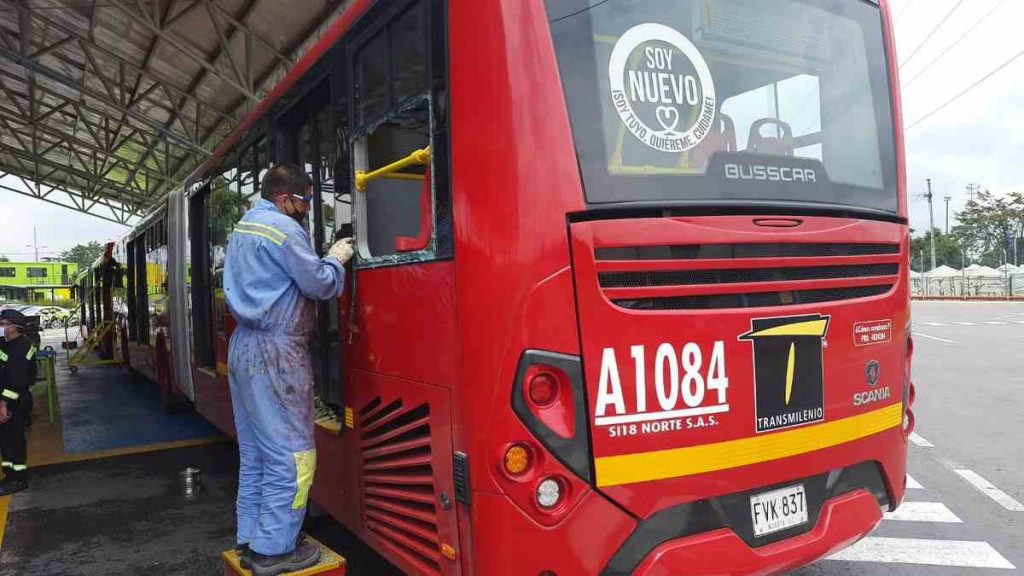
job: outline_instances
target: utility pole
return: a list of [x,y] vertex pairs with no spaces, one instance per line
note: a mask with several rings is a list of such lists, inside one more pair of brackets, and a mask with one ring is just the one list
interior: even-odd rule
[[973,203],[974,201],[974,194],[980,187],[976,184],[968,184],[967,189],[969,193],[969,201]]
[[930,223],[929,233],[930,241],[931,269],[935,269],[936,265],[935,238],[934,216],[933,209],[933,195],[931,185],[931,179],[927,179],[928,193],[927,191],[926,197],[929,205]]
[[948,235],[949,233],[949,203],[952,198],[951,196],[944,196],[945,203],[945,207],[946,211],[945,216],[945,234]]
[[38,244],[36,227],[34,225],[33,230],[33,234],[35,254],[35,262],[38,263],[39,261]]

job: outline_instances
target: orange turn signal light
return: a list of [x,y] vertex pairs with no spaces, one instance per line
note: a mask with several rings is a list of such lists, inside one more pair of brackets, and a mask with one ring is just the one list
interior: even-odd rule
[[528,449],[521,444],[515,444],[508,448],[505,454],[504,463],[506,471],[514,475],[520,474],[527,470],[530,464],[530,454]]

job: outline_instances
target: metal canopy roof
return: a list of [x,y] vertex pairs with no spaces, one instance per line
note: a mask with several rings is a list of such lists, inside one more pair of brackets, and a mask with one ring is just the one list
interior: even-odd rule
[[0,189],[35,197],[120,223],[128,223],[184,179],[246,115],[342,10],[345,0],[0,0]]

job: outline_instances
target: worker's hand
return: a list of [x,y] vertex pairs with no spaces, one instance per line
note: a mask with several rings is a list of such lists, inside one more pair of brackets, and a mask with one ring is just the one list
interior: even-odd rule
[[343,238],[332,245],[329,251],[329,255],[335,257],[343,264],[347,263],[354,255],[353,238]]
[[0,423],[7,423],[10,419],[10,414],[6,402],[0,401]]

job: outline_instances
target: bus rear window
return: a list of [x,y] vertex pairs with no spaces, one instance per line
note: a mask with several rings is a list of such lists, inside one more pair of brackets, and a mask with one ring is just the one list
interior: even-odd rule
[[897,201],[891,101],[880,9],[862,0],[547,0],[551,27],[588,202],[592,204],[631,202],[811,202],[897,212]]

